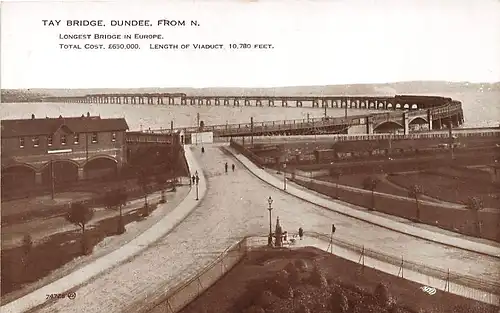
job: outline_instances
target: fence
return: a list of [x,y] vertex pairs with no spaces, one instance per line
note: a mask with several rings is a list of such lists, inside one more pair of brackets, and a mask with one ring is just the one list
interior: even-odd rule
[[[465,274],[452,272],[396,257],[376,251],[338,239],[329,235],[313,232],[308,232],[304,235],[316,238],[325,243],[330,242],[337,247],[341,247],[358,254],[358,262],[362,269],[367,266],[386,272],[388,268],[379,264],[392,264],[398,269],[398,273],[388,273],[399,277],[412,279],[430,287],[460,295],[492,304],[499,305],[500,283],[487,282]],[[212,262],[192,277],[180,283],[163,294],[158,295],[147,303],[141,302],[135,311],[141,313],[175,313],[180,311],[188,304],[193,301],[243,259],[248,252],[267,244],[267,236],[249,236],[242,239],[225,250]],[[419,274],[420,278],[416,279],[415,273]]]
[[249,249],[247,245],[247,237],[232,245],[219,255],[215,260],[205,267],[194,276],[184,282],[180,282],[177,286],[167,291],[166,294],[159,295],[153,300],[148,303],[141,303],[140,307],[134,312],[145,313],[147,312],[152,313],[175,313],[179,311],[195,299],[211,286],[219,279],[234,267],[245,256]]
[[417,262],[406,260],[403,257],[399,258],[377,251],[373,250],[338,239],[329,235],[312,232],[307,232],[306,236],[311,236],[326,242],[331,242],[335,246],[341,247],[358,254],[359,257],[358,262],[363,267],[371,267],[382,271],[387,272],[387,266],[383,266],[381,263],[391,264],[397,268],[397,272],[389,273],[396,276],[412,280],[436,289],[448,292],[469,298],[496,305],[500,305],[500,282],[487,281],[461,273],[453,272],[449,270],[445,270]]

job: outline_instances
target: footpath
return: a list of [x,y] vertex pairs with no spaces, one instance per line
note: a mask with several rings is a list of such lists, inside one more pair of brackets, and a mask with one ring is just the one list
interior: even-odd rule
[[466,250],[498,258],[500,258],[500,247],[498,247],[484,243],[480,243],[461,238],[448,236],[441,233],[432,231],[396,221],[385,217],[353,209],[349,207],[321,197],[297,187],[294,183],[287,181],[287,189],[283,190],[283,180],[279,179],[253,163],[242,154],[227,146],[226,150],[233,154],[235,158],[239,161],[251,172],[261,180],[285,192],[306,201],[323,207],[327,209],[376,225],[401,233],[434,242]]
[[63,293],[67,291],[76,289],[85,283],[116,266],[125,262],[142,251],[146,249],[168,233],[187,217],[196,207],[205,194],[207,189],[207,185],[202,171],[197,161],[194,157],[192,152],[189,148],[185,150],[185,155],[188,166],[191,173],[198,171],[200,179],[198,187],[199,197],[200,200],[195,200],[197,191],[195,186],[191,189],[185,199],[174,209],[153,226],[131,241],[118,249],[100,258],[78,270],[68,275],[33,292],[0,307],[1,313],[11,313],[24,312],[37,307],[47,302],[46,295],[56,293]]

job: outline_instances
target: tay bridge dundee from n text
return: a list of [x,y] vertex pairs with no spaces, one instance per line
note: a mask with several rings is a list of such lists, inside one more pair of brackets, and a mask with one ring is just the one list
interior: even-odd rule
[[[187,105],[221,106],[234,107],[240,106],[273,107],[302,107],[325,108],[325,117],[319,118],[258,122],[216,125],[205,125],[203,131],[213,131],[215,137],[229,137],[255,135],[292,135],[307,134],[311,132],[346,134],[365,134],[382,133],[399,129],[406,135],[409,134],[412,125],[424,125],[429,130],[438,130],[449,125],[456,127],[460,126],[464,121],[464,117],[461,102],[448,97],[432,96],[400,95],[390,96],[191,96],[181,93],[117,93],[113,94],[90,94],[82,96],[64,97],[48,97],[41,99],[45,102],[62,102],[108,104]],[[345,117],[327,117],[326,108],[341,108],[346,110]],[[368,113],[348,116],[347,109],[357,109],[378,110],[385,111],[380,113]],[[187,134],[200,131],[200,126],[184,128],[175,128],[175,130],[183,130]],[[152,132],[170,131],[161,129]]]

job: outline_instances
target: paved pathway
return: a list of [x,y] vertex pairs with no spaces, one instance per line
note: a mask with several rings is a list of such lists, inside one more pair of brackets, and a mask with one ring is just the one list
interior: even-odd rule
[[[217,254],[245,235],[267,233],[269,227],[267,198],[271,195],[274,200],[273,223],[278,214],[285,230],[293,231],[302,225],[306,230],[313,229],[318,232],[329,233],[332,221],[336,223],[338,237],[374,250],[381,250],[396,257],[403,256],[407,259],[428,264],[432,266],[459,272],[464,272],[488,281],[500,279],[498,271],[498,259],[459,249],[430,242],[392,231],[324,209],[273,188],[244,169],[240,164],[214,146],[206,146],[206,153],[201,155],[197,148],[195,152],[208,180],[206,197],[194,212],[167,236],[161,239],[154,245],[127,262],[112,269],[76,290],[77,296],[75,300],[61,299],[37,311],[40,312],[133,312],[156,299],[161,298],[171,288],[183,279],[195,274],[199,269],[212,261]],[[235,163],[237,168],[235,172],[224,173],[223,162]],[[62,290],[52,290],[54,294]]]
[[[352,210],[350,207],[339,202],[331,201],[331,199],[326,197],[320,197],[315,193],[310,192],[303,188],[297,188],[296,184],[292,183],[288,184],[286,192],[282,190],[283,188],[283,179],[276,177],[268,171],[257,166],[241,154],[236,152],[232,149],[228,148],[243,165],[249,169],[260,179],[267,182],[271,185],[285,193],[293,195],[308,202],[317,204],[332,211],[341,213],[348,216],[356,218],[374,225],[378,225],[398,232],[438,243],[444,244],[453,247],[459,247],[470,251],[487,255],[496,258],[500,258],[500,246],[481,243],[457,237],[451,237],[438,232],[434,232],[405,223],[398,223],[393,220],[377,215],[357,210]],[[359,190],[358,188],[343,186],[346,188]],[[310,178],[301,177],[305,182]],[[364,190],[359,191],[368,192]]]

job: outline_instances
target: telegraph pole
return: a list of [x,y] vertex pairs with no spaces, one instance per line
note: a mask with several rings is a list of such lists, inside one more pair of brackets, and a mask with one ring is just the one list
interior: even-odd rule
[[250,124],[251,128],[251,146],[253,149],[254,145],[254,126],[253,117],[251,117],[250,120],[251,126]]
[[55,187],[54,170],[54,163],[52,158],[50,163],[51,173],[51,195],[52,201],[55,197]]

